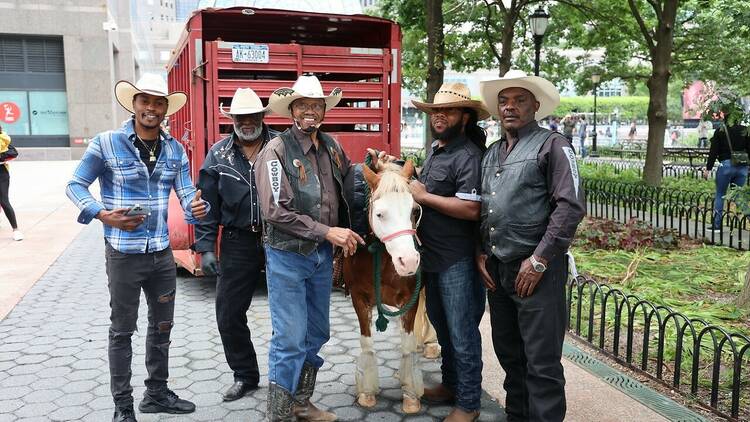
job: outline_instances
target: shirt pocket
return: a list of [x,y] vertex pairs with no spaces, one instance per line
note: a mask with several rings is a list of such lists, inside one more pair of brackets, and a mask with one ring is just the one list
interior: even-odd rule
[[428,192],[437,195],[450,197],[455,195],[456,191],[455,181],[448,167],[432,167],[426,177],[426,183],[425,184]]
[[122,183],[133,181],[140,177],[139,171],[140,167],[140,161],[130,158],[116,158],[106,160],[106,164],[112,172],[114,181]]
[[164,167],[162,171],[162,179],[169,180],[174,179],[181,167],[181,160],[175,159],[167,159]]

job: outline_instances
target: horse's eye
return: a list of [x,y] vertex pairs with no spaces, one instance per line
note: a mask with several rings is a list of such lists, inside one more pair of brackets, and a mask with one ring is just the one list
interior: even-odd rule
[[380,219],[384,218],[383,217],[383,213],[382,212],[378,212],[377,214],[376,212],[376,217]]

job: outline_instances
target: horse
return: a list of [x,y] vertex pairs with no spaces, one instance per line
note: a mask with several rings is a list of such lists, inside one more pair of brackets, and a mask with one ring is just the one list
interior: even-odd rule
[[[403,168],[393,163],[387,163],[376,173],[363,163],[362,171],[370,191],[368,218],[371,234],[367,236],[370,248],[359,248],[355,254],[343,259],[343,276],[359,321],[361,353],[357,361],[357,371],[355,375],[357,390],[357,404],[368,409],[376,405],[379,388],[378,372],[371,331],[372,311],[376,303],[377,293],[375,289],[375,262],[379,263],[382,304],[402,308],[410,302],[414,305],[414,298],[420,294],[416,289],[420,256],[415,245],[416,235],[417,213],[421,213],[421,207],[413,200],[408,182],[415,173],[412,161],[407,161]],[[411,306],[401,317],[401,358],[399,376],[402,387],[402,409],[407,414],[420,412],[420,399],[424,391],[423,380],[414,331],[414,323],[418,306]],[[375,260],[372,243],[381,248]],[[388,321],[384,319],[376,324],[381,329]]]

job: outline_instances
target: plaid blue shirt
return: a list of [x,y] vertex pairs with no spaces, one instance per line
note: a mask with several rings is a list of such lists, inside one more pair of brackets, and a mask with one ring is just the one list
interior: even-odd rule
[[[66,188],[66,194],[81,211],[77,222],[87,225],[100,211],[131,207],[135,204],[148,206],[151,212],[144,222],[130,233],[104,224],[104,236],[113,248],[123,253],[149,253],[164,250],[169,246],[167,218],[170,193],[173,187],[184,211],[185,220],[192,225],[198,222],[192,215],[190,204],[196,192],[189,173],[189,162],[183,146],[173,138],[160,132],[161,151],[153,172],[150,176],[146,166],[141,160],[135,145],[134,121],[130,119],[119,129],[102,133],[93,138]],[[102,201],[93,197],[88,188],[98,177]]]

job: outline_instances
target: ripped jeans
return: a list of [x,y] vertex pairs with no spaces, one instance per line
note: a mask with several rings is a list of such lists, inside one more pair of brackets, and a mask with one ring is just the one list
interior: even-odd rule
[[166,388],[168,376],[168,354],[173,323],[176,283],[176,268],[171,248],[156,252],[141,254],[125,254],[114,249],[110,244],[106,243],[105,252],[111,310],[108,348],[111,392],[116,406],[132,405],[131,367],[132,355],[131,336],[136,329],[141,288],[144,291],[148,308],[148,325],[146,338],[145,361],[148,377],[144,382],[149,391],[159,391]]

